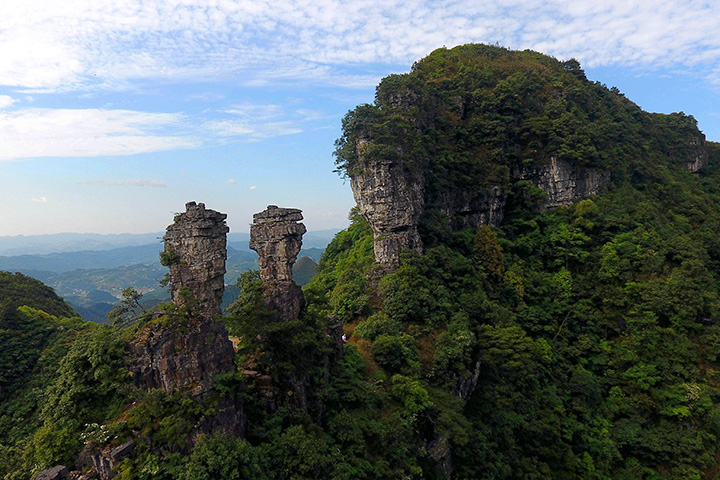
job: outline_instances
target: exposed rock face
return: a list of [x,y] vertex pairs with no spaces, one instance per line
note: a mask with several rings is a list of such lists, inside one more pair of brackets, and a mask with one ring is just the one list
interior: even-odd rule
[[44,470],[36,474],[33,478],[33,480],[63,480],[67,478],[69,473],[68,469],[65,466],[60,465]]
[[503,219],[506,196],[500,185],[493,185],[485,189],[464,190],[449,192],[443,192],[430,202],[437,205],[445,216],[449,219],[451,229],[455,231],[467,228],[477,228],[483,225],[499,225]]
[[411,173],[404,168],[401,162],[386,159],[372,160],[363,157],[363,151],[367,144],[359,141],[357,149],[360,157],[360,163],[356,173],[351,175],[351,187],[360,211],[367,219],[373,231],[375,260],[385,268],[391,270],[399,266],[399,255],[402,250],[408,248],[422,251],[423,246],[418,231],[418,226],[424,207],[424,179],[421,175]]
[[254,215],[251,230],[250,248],[258,253],[261,278],[265,287],[264,296],[270,309],[276,312],[274,320],[279,321],[286,321],[297,319],[305,305],[305,302],[301,287],[295,283],[292,277],[292,267],[302,246],[302,235],[307,231],[303,223],[297,223],[303,219],[300,209],[280,208],[274,205],[269,205],[264,211]]
[[[369,160],[362,155],[363,149],[367,148],[366,143],[358,142],[359,165],[350,174],[352,190],[360,211],[367,219],[374,233],[374,248],[376,261],[388,272],[398,267],[401,249],[410,248],[422,253],[423,245],[418,232],[418,226],[426,207],[431,206],[444,214],[454,231],[466,228],[478,228],[483,225],[499,225],[503,218],[507,195],[499,184],[475,188],[456,189],[451,191],[427,192],[424,174],[410,172],[401,161],[382,159]],[[512,172],[512,180],[528,180],[547,194],[547,208],[563,206],[598,193],[609,185],[610,174],[591,168],[575,166],[566,161],[551,157],[546,165],[531,167],[517,167]]]
[[89,468],[89,473],[100,478],[102,480],[108,480],[116,476],[115,468],[126,458],[130,455],[135,446],[135,440],[131,439],[117,446],[100,446],[93,443],[88,444],[80,454],[76,462],[75,466],[78,471],[82,471]]
[[147,389],[159,388],[169,393],[179,389],[197,397],[206,397],[212,390],[213,376],[234,370],[234,351],[224,326],[207,319],[193,319],[167,325],[152,324],[143,329],[138,336],[130,342],[131,359],[128,366],[133,375],[133,380],[136,386]]
[[477,360],[474,366],[473,373],[467,377],[463,377],[458,379],[452,393],[455,396],[460,398],[465,402],[467,402],[475,389],[480,375],[481,364],[480,360]]
[[170,277],[172,302],[181,306],[185,301],[180,290],[186,287],[193,293],[198,303],[197,311],[200,315],[210,317],[222,315],[221,305],[224,288],[225,263],[227,258],[226,235],[229,230],[225,223],[226,215],[206,208],[203,203],[188,202],[186,206],[186,212],[176,216],[174,223],[167,227],[167,232],[164,237],[166,258],[170,257]]
[[568,205],[579,199],[584,199],[598,193],[609,185],[610,177],[608,172],[601,172],[597,169],[574,166],[568,162],[551,156],[549,163],[538,167],[515,169],[514,177],[519,180],[528,180],[547,194],[547,207],[555,207]]
[[698,135],[690,135],[687,140],[686,144],[690,147],[691,153],[686,162],[686,168],[694,173],[706,167],[709,161],[709,156],[707,151],[705,148],[705,135],[701,133]]

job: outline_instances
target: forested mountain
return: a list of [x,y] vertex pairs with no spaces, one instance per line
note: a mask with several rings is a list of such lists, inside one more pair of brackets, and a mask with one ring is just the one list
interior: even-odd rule
[[[40,470],[78,461],[77,474],[99,459],[107,460],[107,472],[94,469],[99,478],[152,479],[325,479],[714,479],[720,470],[720,146],[706,141],[691,115],[646,113],[616,90],[587,79],[577,61],[562,62],[538,53],[481,45],[436,50],[403,75],[390,75],[379,84],[374,104],[358,106],[345,117],[336,152],[338,172],[349,177],[358,205],[351,226],[328,245],[312,280],[304,287],[299,318],[277,321],[277,298],[292,298],[293,288],[272,293],[286,278],[264,283],[256,271],[240,275],[240,295],[221,320],[235,341],[235,364],[229,366],[221,326],[196,319],[190,289],[177,305],[164,304],[156,315],[141,315],[134,327],[88,326],[26,308],[12,311],[26,319],[15,330],[49,328],[48,347],[25,362],[23,387],[10,391],[0,404],[0,477],[27,480]],[[163,262],[180,273],[188,260],[166,249]],[[199,365],[218,375],[210,387]],[[263,228],[285,229],[275,218],[268,218]],[[286,217],[297,218],[298,211],[279,208]],[[190,220],[179,214],[177,229]]]

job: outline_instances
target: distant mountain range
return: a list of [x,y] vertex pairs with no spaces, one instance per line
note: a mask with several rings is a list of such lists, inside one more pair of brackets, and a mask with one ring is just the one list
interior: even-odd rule
[[[162,238],[165,232],[155,232],[143,234],[103,234],[81,233],[66,233],[43,235],[34,235],[0,236],[0,256],[40,255],[56,253],[73,252],[100,251],[111,250],[126,247],[146,246],[157,242],[162,250]],[[307,232],[303,238],[303,245],[307,248],[324,248],[339,230],[334,229]],[[248,250],[249,233],[238,232],[228,234],[228,245],[240,250]]]
[[[163,248],[161,233],[137,235],[130,234],[114,235],[82,234],[66,234],[30,236],[0,237],[0,271],[19,272],[35,278],[50,286],[61,296],[87,321],[104,322],[107,314],[117,302],[124,288],[131,287],[144,294],[144,299],[150,306],[169,299],[169,291],[159,285],[168,270],[159,263],[159,253]],[[230,233],[228,237],[228,256],[225,280],[228,287],[223,304],[227,307],[237,296],[236,280],[242,272],[258,267],[256,253],[249,249],[249,233]],[[304,285],[314,273],[314,269],[326,246],[336,234],[336,229],[305,233],[303,240],[304,248],[298,256],[297,282]],[[82,249],[74,251],[65,251],[73,247]],[[7,252],[18,252],[8,256]]]

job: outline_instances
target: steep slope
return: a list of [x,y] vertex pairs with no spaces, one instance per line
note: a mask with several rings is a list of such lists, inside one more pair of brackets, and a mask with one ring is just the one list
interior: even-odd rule
[[26,316],[17,311],[19,307],[26,306],[43,311],[51,315],[68,317],[75,314],[71,307],[55,294],[53,290],[36,280],[18,273],[14,274],[0,271],[0,330],[0,397],[0,401],[8,395],[15,387],[31,370],[53,333],[55,326],[51,323]]

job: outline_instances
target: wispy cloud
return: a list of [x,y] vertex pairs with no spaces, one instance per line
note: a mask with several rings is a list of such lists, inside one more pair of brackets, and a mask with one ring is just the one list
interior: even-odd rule
[[237,184],[237,181],[234,179],[229,179],[225,182],[228,184],[232,185]]
[[339,0],[227,0],[211,3],[201,0],[170,2],[163,0],[83,0],[75,2],[57,2],[53,0],[28,0],[21,2],[3,2],[0,8],[0,85],[49,90],[103,87],[122,87],[137,79],[189,80],[231,79],[257,85],[275,81],[304,79],[346,85],[373,85],[378,79],[352,71],[351,66],[377,63],[406,65],[442,45],[450,46],[471,42],[498,43],[514,48],[531,48],[563,58],[574,56],[587,66],[620,65],[693,67],[720,62],[720,36],[712,34],[720,29],[720,3],[701,0],[660,0],[648,3],[637,0],[511,0],[479,2],[475,0],[386,0],[358,0],[351,2]]
[[32,198],[30,201],[32,202],[39,203],[48,203],[48,199],[44,196],[36,198]]
[[160,188],[168,187],[165,181],[154,179],[135,179],[113,180],[94,179],[80,182],[87,185],[121,186],[151,187]]
[[175,127],[184,119],[180,114],[152,113],[124,110],[80,109],[40,109],[34,108],[11,112],[0,113],[0,143],[4,147],[0,151],[0,160],[39,157],[53,157],[115,155],[127,155],[179,148],[195,147],[199,142],[188,137],[168,134],[164,133],[168,127]]
[[247,103],[232,106],[217,113],[222,117],[206,121],[203,126],[211,135],[221,137],[239,137],[252,142],[274,137],[300,133],[303,130],[296,125],[302,120],[296,112],[286,113],[282,107],[272,104],[253,104]]

